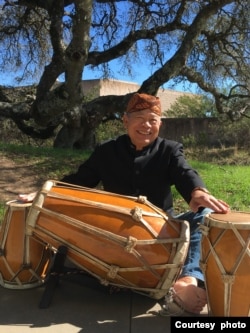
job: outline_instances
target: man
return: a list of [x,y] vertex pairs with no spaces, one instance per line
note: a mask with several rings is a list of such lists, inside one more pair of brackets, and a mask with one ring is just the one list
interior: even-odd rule
[[[202,223],[204,215],[212,210],[219,213],[227,213],[229,209],[228,204],[221,200],[217,199],[206,190],[204,183],[195,170],[190,167],[184,157],[182,144],[158,137],[161,124],[161,107],[159,98],[150,95],[137,93],[132,96],[122,120],[127,133],[96,147],[89,159],[82,164],[76,173],[64,177],[61,181],[88,187],[95,187],[101,182],[105,190],[124,195],[135,196],[144,195],[151,202],[168,213],[173,215],[173,202],[171,190],[171,186],[175,186],[178,191],[189,205],[191,211],[177,217],[183,220],[187,220],[190,224],[190,244],[188,254],[180,276],[173,286],[174,294],[174,300],[185,310],[192,313],[200,313],[206,303],[206,291],[198,285],[205,279],[199,267],[200,251],[200,243],[201,235],[198,229],[198,223]],[[31,201],[32,197],[20,195],[21,200]]]

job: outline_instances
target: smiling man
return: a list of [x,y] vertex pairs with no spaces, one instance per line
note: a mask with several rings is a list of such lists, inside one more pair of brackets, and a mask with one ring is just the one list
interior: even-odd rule
[[136,150],[139,151],[150,144],[155,141],[159,134],[159,130],[161,125],[161,108],[159,99],[145,94],[136,94],[130,101],[127,107],[127,110],[123,118],[123,122],[131,141],[134,145]]
[[[221,200],[217,199],[209,193],[199,175],[185,160],[182,144],[159,137],[159,132],[161,124],[161,104],[159,98],[146,94],[135,93],[128,104],[123,120],[127,133],[97,146],[89,158],[78,169],[76,173],[66,176],[61,181],[87,187],[95,187],[101,182],[105,191],[131,196],[146,196],[149,201],[169,214],[174,215],[173,202],[171,187],[174,186],[190,206],[191,211],[174,217],[188,221],[190,225],[190,244],[186,261],[178,280],[173,284],[174,300],[186,311],[197,314],[201,312],[206,303],[206,291],[200,287],[204,278],[199,266],[200,254],[200,243],[201,235],[198,229],[198,224],[203,222],[203,217],[212,210],[219,213],[227,213],[229,209],[228,204]],[[19,198],[24,201],[31,201],[35,194],[31,195],[20,195]]]

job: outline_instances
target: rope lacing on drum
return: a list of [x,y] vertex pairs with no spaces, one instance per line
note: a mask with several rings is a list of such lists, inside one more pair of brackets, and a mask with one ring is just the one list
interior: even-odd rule
[[163,316],[176,316],[181,314],[185,311],[183,307],[179,304],[178,305],[175,301],[176,294],[177,295],[175,290],[173,287],[169,289],[169,290],[165,296],[165,303],[162,307],[162,308],[159,312],[160,315]]
[[209,230],[210,228],[209,227],[205,225],[199,224],[199,228],[201,232],[204,236],[208,236],[209,234]]
[[145,196],[139,196],[137,200],[140,204],[141,203],[145,204],[147,201],[147,197]]
[[207,267],[207,263],[204,262],[200,260],[199,264],[202,271],[204,275],[205,275]]
[[235,277],[234,275],[226,274],[222,274],[221,279],[222,277],[223,282],[226,284],[230,284],[230,285],[234,283]]
[[132,253],[133,250],[136,245],[137,241],[137,239],[131,236],[129,236],[128,239],[127,243],[125,247],[125,251],[129,253]]
[[138,207],[136,207],[132,209],[131,212],[132,218],[136,221],[141,221],[142,217],[142,209]]
[[109,282],[107,279],[100,279],[100,284],[105,286],[109,286],[110,283]]
[[116,276],[120,268],[121,267],[114,265],[112,265],[111,264],[110,269],[107,275],[109,278],[114,279]]

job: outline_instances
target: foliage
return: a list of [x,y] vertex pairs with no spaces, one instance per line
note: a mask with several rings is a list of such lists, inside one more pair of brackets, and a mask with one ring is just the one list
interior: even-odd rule
[[213,117],[218,115],[215,108],[214,103],[212,99],[205,95],[196,95],[192,96],[188,95],[184,95],[179,97],[166,113],[167,118],[168,117],[183,118],[195,117],[199,118],[200,117]]
[[[235,149],[242,148],[248,149],[250,138],[250,119],[246,118],[242,118],[233,122],[226,117],[220,116],[218,118],[218,122],[209,124],[209,134],[202,131],[198,133],[192,133],[182,136],[180,140],[184,145],[184,147],[190,147],[198,149],[196,150],[201,150],[208,146],[225,148],[233,145]],[[38,138],[31,138],[23,133],[19,130],[17,130],[13,121],[8,119],[0,121],[0,141],[14,144],[45,148],[54,146],[53,140],[47,140],[45,141]],[[116,119],[114,120],[109,120],[102,123],[95,129],[95,144],[114,138],[126,132],[121,119]],[[186,118],[182,118],[184,123]]]
[[[250,119],[247,117],[240,117],[236,109],[231,117],[218,113],[215,107],[212,99],[205,95],[201,95],[193,96],[186,95],[179,97],[167,112],[167,117],[184,118],[190,118],[215,117],[218,119],[218,123],[210,126],[211,131],[215,133],[221,146],[229,146],[233,144],[237,147],[248,147],[248,143],[250,140]],[[187,146],[197,147],[207,145],[207,137],[206,133],[200,133],[198,136],[196,133],[192,133],[186,137],[182,137],[182,141],[186,147]],[[243,104],[241,108],[247,107],[247,104]]]
[[102,142],[118,136],[124,133],[125,133],[124,125],[122,124],[121,120],[113,120],[100,124],[96,131],[96,136],[97,142]]
[[11,119],[0,118],[0,139],[2,142],[6,142],[14,144],[20,144],[32,146],[36,147],[49,146],[53,146],[53,141],[48,139],[47,141],[37,138],[33,138],[27,135],[17,128],[14,121]]
[[[0,122],[0,141],[9,143],[14,144],[27,146],[36,148],[37,147],[53,147],[53,140],[51,139],[45,141],[41,139],[37,138],[33,138],[26,135],[16,128],[15,123],[10,119],[3,119]],[[96,144],[118,136],[124,133],[125,131],[123,124],[120,118],[116,120],[112,120],[106,121],[102,123],[94,130],[95,136],[95,142]]]
[[234,142],[235,147],[249,147],[250,133],[250,119],[248,118],[242,118],[237,121],[232,121],[226,117],[220,116],[218,117],[219,121],[219,124],[211,126],[212,130],[218,133],[220,133],[220,140],[221,146],[227,146],[231,144]]

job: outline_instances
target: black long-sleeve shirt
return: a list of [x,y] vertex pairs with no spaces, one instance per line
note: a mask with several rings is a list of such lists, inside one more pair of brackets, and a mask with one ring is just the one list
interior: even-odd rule
[[86,187],[96,187],[98,183],[102,182],[104,190],[122,195],[135,196],[143,195],[152,203],[165,211],[171,210],[173,205],[173,200],[171,190],[173,184],[188,204],[191,199],[191,192],[196,187],[205,187],[204,183],[197,173],[187,162],[184,157],[182,144],[177,142],[158,137],[153,143],[141,150],[137,151],[126,134],[114,139],[106,142],[96,147],[91,156],[79,167],[77,172],[73,174],[63,177],[62,181]]

